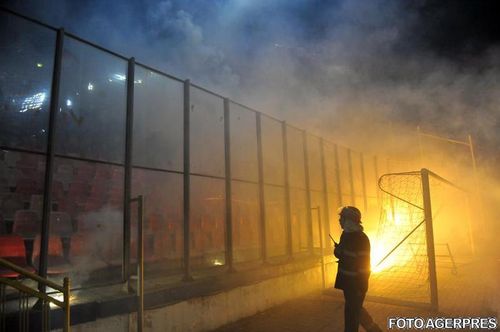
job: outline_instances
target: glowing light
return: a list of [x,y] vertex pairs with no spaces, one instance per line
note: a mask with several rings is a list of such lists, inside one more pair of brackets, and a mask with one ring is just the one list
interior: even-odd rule
[[39,68],[42,68],[43,66],[43,64],[42,63],[38,63],[35,65]]
[[25,98],[25,99],[22,104],[20,109],[19,112],[23,113],[29,110],[36,110],[40,108],[43,104],[46,98],[46,94],[44,92],[40,92],[30,97]]
[[139,80],[135,80],[134,83],[138,84],[142,84],[142,80],[140,78]]
[[122,81],[126,80],[126,76],[121,74],[114,74],[113,77],[118,80],[121,81]]
[[66,105],[67,107],[71,107],[72,105],[72,101],[69,99],[66,100]]
[[94,85],[90,82],[89,81],[87,88],[90,92],[91,91],[94,89]]
[[410,260],[413,254],[411,246],[408,242],[404,242],[399,245],[395,252],[389,255],[398,243],[399,241],[404,239],[408,232],[408,227],[405,227],[408,221],[406,217],[405,211],[398,211],[398,209],[393,210],[393,208],[384,208],[385,217],[391,226],[390,230],[386,230],[383,238],[378,238],[372,234],[372,237],[378,239],[372,243],[371,254],[371,269],[373,273],[378,273],[396,266],[403,266]]
[[[51,294],[50,297],[51,297],[58,301],[63,302],[64,300],[64,294],[62,293],[58,293],[56,294]],[[69,301],[71,302],[78,299],[78,296],[72,293],[71,295],[70,293],[70,297]],[[50,303],[50,307],[53,308],[59,308],[59,306],[51,302]],[[48,290],[53,290],[53,289],[49,287]]]
[[217,259],[214,259],[212,263],[214,266],[222,266],[223,264],[224,263]]

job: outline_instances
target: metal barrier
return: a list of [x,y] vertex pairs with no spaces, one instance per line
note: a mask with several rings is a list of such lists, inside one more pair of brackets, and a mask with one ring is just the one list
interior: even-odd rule
[[318,224],[319,234],[320,250],[321,264],[322,284],[324,290],[326,288],[325,269],[325,265],[323,239],[323,232],[322,228],[323,228],[321,216],[321,211],[320,206],[315,207],[311,208],[311,210],[316,210],[317,212]]
[[130,199],[130,203],[137,202],[137,215],[138,219],[137,232],[137,276],[130,276],[128,282],[128,286],[129,292],[133,292],[133,288],[131,283],[131,279],[137,279],[137,286],[135,292],[137,296],[137,331],[139,332],[143,331],[144,303],[144,243],[143,220],[143,196],[139,195],[137,198]]
[[25,278],[38,282],[41,288],[49,287],[63,294],[63,302],[55,297],[44,292],[34,289],[18,280],[0,277],[0,331],[6,331],[6,299],[7,301],[6,287],[8,286],[18,290],[19,294],[18,301],[19,324],[18,331],[29,331],[29,321],[31,308],[29,304],[29,298],[34,297],[38,299],[37,304],[41,304],[41,322],[40,331],[50,331],[50,303],[60,307],[64,313],[63,332],[70,332],[70,281],[68,277],[64,277],[63,286],[57,284],[38,275],[28,271],[0,257],[0,266],[7,268],[18,273]]

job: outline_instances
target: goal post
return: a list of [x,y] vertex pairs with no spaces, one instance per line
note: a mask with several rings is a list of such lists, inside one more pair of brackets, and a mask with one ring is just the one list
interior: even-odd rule
[[[452,256],[449,243],[461,244],[466,235],[461,234],[458,240],[454,240],[457,231],[448,231],[446,227],[460,228],[462,233],[470,230],[456,215],[471,215],[455,211],[459,196],[467,193],[458,186],[426,168],[417,171],[384,174],[379,179],[379,187],[381,195],[379,224],[375,236],[370,234],[372,245],[372,272],[368,299],[381,302],[425,307],[434,310],[439,309],[438,290],[438,280],[445,276],[443,257],[449,260],[456,272],[455,260]],[[436,254],[439,248],[447,248],[449,254]],[[441,258],[439,267],[435,257]]]
[[431,306],[432,309],[437,311],[439,306],[438,303],[438,296],[437,277],[436,266],[433,223],[430,188],[429,174],[429,170],[423,168],[421,171],[422,186],[423,204],[426,235],[427,253],[428,259],[430,288]]

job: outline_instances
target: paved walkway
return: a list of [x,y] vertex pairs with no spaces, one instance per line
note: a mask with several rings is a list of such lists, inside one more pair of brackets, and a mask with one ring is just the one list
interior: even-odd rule
[[[324,332],[328,331],[339,332],[343,331],[343,299],[336,296],[325,295],[321,293],[317,293],[287,302],[281,305],[222,327],[214,331],[217,332],[231,332],[235,331],[248,332],[264,332],[268,331],[299,332]],[[430,313],[422,310],[405,307],[366,302],[365,307],[370,313],[379,326],[383,329],[385,329],[387,317],[392,316],[423,316],[428,317]]]
[[[366,301],[364,306],[376,322],[383,330],[387,330],[387,323],[388,317],[468,317],[499,317],[500,312],[500,275],[499,260],[491,260],[477,264],[472,264],[460,267],[458,275],[447,276],[443,272],[440,281],[440,313],[434,313],[428,310],[411,307],[399,306]],[[304,297],[289,301],[281,305],[222,327],[215,332],[264,332],[268,331],[299,332],[324,332],[328,331],[337,332],[343,332],[343,298],[341,293],[332,289],[325,292],[318,292]],[[393,329],[389,331],[404,331]]]

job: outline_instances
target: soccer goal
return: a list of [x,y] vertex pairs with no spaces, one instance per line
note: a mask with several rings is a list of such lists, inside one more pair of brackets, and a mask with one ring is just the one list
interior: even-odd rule
[[437,310],[439,305],[438,292],[438,272],[443,276],[458,273],[454,253],[458,251],[461,255],[473,253],[473,248],[467,192],[462,188],[427,169],[418,171],[384,174],[379,179],[379,188],[381,192],[381,208],[377,236],[371,239],[372,248],[371,252],[372,270],[368,299],[389,303],[426,307]]

